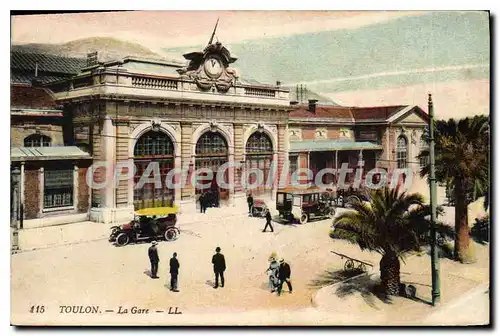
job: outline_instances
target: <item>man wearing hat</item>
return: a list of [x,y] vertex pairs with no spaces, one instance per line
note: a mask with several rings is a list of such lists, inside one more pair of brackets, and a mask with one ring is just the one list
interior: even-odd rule
[[283,284],[285,281],[286,283],[290,293],[292,293],[292,285],[290,279],[291,274],[291,270],[289,264],[285,262],[283,258],[282,257],[279,261],[280,265],[278,270],[279,286],[278,284],[277,294],[280,295],[282,290]]
[[175,252],[174,251],[173,256],[170,260],[170,271],[171,277],[170,286],[170,290],[174,292],[178,292],[178,271],[180,267],[180,265],[177,259],[177,253]]
[[157,241],[152,241],[152,245],[149,247],[148,252],[149,257],[151,265],[151,278],[156,279],[158,279],[157,273],[158,269],[159,259],[157,248]]
[[219,275],[221,279],[221,287],[224,287],[224,272],[226,269],[226,265],[224,255],[220,253],[221,249],[222,248],[218,247],[216,249],[216,254],[213,255],[212,260],[213,267],[215,275],[215,284],[214,288],[218,288],[219,282]]

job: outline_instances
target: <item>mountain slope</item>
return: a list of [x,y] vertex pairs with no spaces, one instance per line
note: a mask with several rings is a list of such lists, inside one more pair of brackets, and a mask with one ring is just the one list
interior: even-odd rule
[[156,59],[165,59],[162,56],[150,50],[139,44],[108,37],[94,37],[90,38],[80,39],[61,44],[34,44],[13,45],[11,50],[16,51],[44,53],[61,56],[74,57],[86,57],[88,52],[98,51],[98,56],[100,61],[107,61],[122,58],[126,56],[137,56]]

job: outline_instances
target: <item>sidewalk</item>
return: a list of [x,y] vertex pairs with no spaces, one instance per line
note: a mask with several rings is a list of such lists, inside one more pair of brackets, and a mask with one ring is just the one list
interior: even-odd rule
[[[19,245],[20,251],[26,251],[44,248],[48,248],[65,245],[89,242],[99,240],[108,239],[111,227],[119,224],[108,224],[87,221],[83,222],[46,227],[19,230]],[[229,206],[218,208],[209,208],[205,214],[197,212],[186,212],[179,214],[177,226],[182,230],[182,228],[192,223],[196,223],[208,221],[212,222],[225,217],[234,216],[246,216],[248,210],[246,207]]]

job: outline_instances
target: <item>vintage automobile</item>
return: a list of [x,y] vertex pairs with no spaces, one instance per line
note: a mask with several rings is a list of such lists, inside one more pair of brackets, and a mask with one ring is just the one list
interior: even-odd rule
[[136,211],[133,220],[126,224],[119,226],[113,226],[111,229],[111,233],[109,239],[110,242],[115,242],[117,246],[123,246],[133,242],[156,239],[164,239],[167,241],[171,241],[176,239],[180,233],[180,230],[176,227],[178,208],[176,206],[172,207],[148,208]]
[[265,217],[267,212],[268,211],[269,211],[267,204],[261,199],[255,199],[254,202],[252,209],[252,217]]
[[276,207],[281,218],[291,221],[297,220],[303,225],[313,218],[333,218],[335,214],[335,201],[331,192],[315,187],[302,188],[298,187],[289,187],[277,190],[276,203]]
[[358,201],[369,202],[370,200],[367,190],[360,188],[351,188],[345,189],[338,189],[336,192],[335,202],[337,207],[350,208],[353,202]]

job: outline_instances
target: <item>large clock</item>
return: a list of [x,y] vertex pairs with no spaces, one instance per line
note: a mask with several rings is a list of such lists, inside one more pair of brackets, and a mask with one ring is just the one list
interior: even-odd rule
[[213,78],[216,78],[220,76],[222,72],[222,65],[219,59],[218,59],[214,57],[210,57],[208,58],[207,58],[204,64],[205,71],[207,75]]

